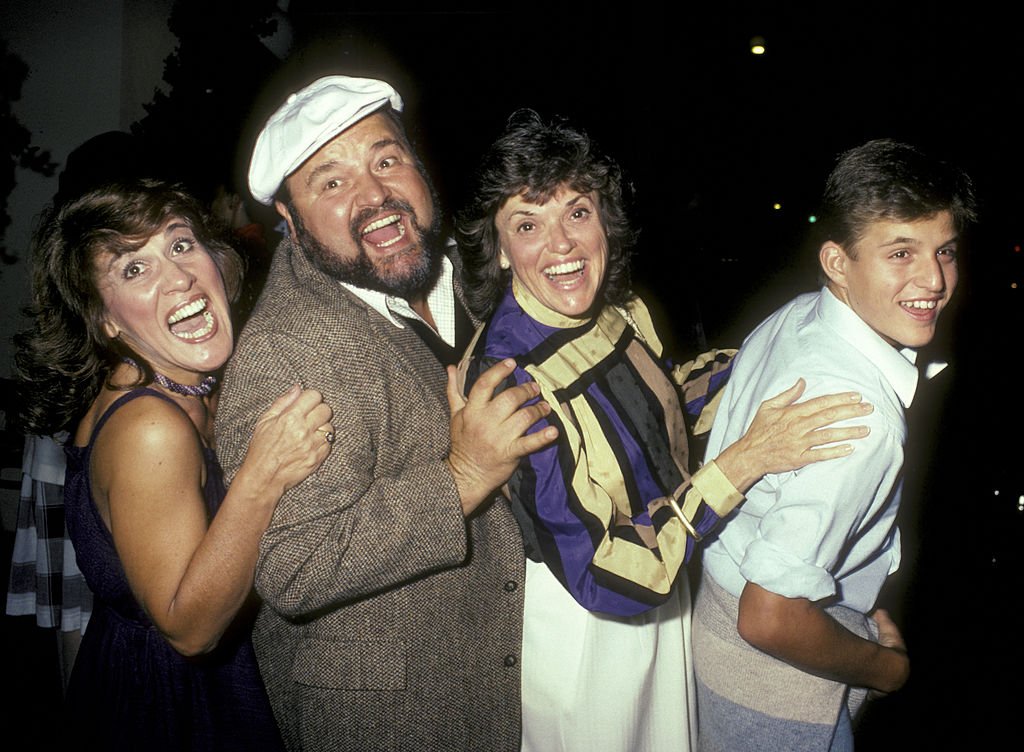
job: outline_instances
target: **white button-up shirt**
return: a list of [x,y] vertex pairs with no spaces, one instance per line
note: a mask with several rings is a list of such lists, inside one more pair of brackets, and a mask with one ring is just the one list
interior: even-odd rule
[[800,376],[808,383],[802,399],[838,392],[857,391],[874,406],[874,413],[847,422],[872,428],[869,437],[854,441],[852,455],[807,466],[797,471],[766,476],[747,492],[747,500],[727,518],[715,539],[709,542],[704,553],[705,569],[720,585],[738,597],[749,580],[781,596],[842,604],[866,614],[873,606],[885,578],[900,565],[900,542],[896,519],[901,493],[906,432],[905,409],[911,404],[918,382],[915,351],[894,349],[825,287],[820,292],[801,295],[768,318],[746,339],[738,355],[709,439],[706,457],[713,458],[745,432],[762,402],[792,386]]

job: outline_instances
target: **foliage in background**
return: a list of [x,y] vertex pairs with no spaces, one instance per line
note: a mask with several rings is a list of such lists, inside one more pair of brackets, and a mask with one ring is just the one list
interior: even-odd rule
[[184,182],[203,199],[212,200],[219,184],[233,188],[239,183],[237,162],[251,106],[260,89],[279,62],[260,41],[276,31],[277,0],[252,0],[246,3],[225,3],[206,0],[176,0],[167,25],[178,40],[177,48],[166,58],[163,77],[168,92],[157,89],[152,100],[144,106],[147,114],[130,129],[162,163],[167,176]]
[[20,168],[30,170],[47,177],[54,175],[57,165],[51,158],[50,152],[32,144],[32,134],[13,113],[12,104],[21,98],[22,87],[29,74],[29,67],[20,57],[9,51],[7,41],[0,37],[0,140],[5,146],[0,167],[0,259],[5,264],[13,264],[19,256],[9,251],[3,241],[4,235],[11,222],[8,210],[8,201],[16,183],[16,170]]

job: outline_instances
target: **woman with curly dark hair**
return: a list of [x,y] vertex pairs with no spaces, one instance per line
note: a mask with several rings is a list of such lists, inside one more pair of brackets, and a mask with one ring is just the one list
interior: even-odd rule
[[180,187],[146,180],[96,189],[45,213],[33,241],[32,329],[19,335],[16,362],[23,400],[21,420],[27,433],[45,435],[69,430],[65,492],[67,523],[79,566],[95,596],[94,611],[73,668],[66,697],[69,729],[103,749],[279,749],[281,745],[249,640],[253,576],[259,540],[282,493],[310,475],[330,453],[331,412],[317,392],[292,387],[259,420],[247,459],[226,492],[213,445],[216,376],[234,348],[229,298],[238,291],[242,268],[237,254],[217,236],[203,207]]
[[512,357],[518,364],[511,381],[536,381],[552,412],[530,430],[558,427],[558,442],[523,459],[505,489],[523,531],[528,556],[522,664],[523,750],[689,750],[694,743],[694,691],[689,655],[689,594],[682,568],[697,542],[743,499],[743,492],[765,473],[788,470],[850,453],[852,446],[832,444],[865,435],[859,427],[823,428],[834,421],[861,416],[869,409],[853,394],[833,395],[798,404],[802,382],[765,403],[745,436],[702,467],[689,455],[687,422],[695,434],[709,430],[718,391],[727,379],[733,351],[711,351],[669,373],[661,359],[661,345],[645,305],[631,290],[629,268],[634,236],[624,209],[622,172],[614,161],[599,152],[586,134],[562,122],[546,123],[533,111],[519,111],[482,160],[471,201],[458,217],[457,236],[466,276],[465,288],[472,311],[485,322],[461,367],[468,388],[493,361]]

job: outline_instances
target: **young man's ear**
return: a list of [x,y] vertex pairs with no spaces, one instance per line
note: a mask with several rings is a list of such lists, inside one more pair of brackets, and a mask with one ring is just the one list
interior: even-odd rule
[[282,202],[277,199],[274,203],[276,210],[286,223],[289,231],[289,235],[292,240],[296,240],[296,235],[293,220],[287,206]]
[[819,250],[819,261],[824,272],[831,284],[845,289],[847,285],[846,281],[847,267],[851,260],[842,247],[832,241],[826,241]]

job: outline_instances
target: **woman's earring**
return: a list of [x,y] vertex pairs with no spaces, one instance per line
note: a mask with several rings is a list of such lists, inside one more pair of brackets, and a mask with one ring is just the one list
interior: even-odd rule
[[510,267],[510,263],[508,259],[502,251],[499,256],[499,265],[502,270],[508,270]]

